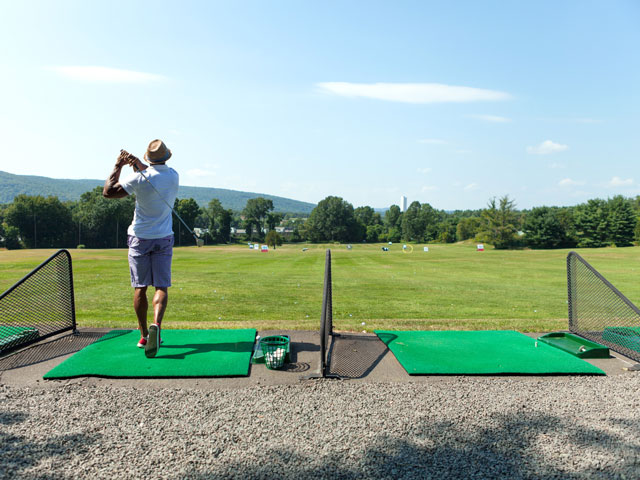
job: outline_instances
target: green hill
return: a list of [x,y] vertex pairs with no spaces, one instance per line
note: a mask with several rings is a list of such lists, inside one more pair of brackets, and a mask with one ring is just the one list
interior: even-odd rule
[[[56,196],[63,201],[74,201],[79,199],[81,194],[104,184],[104,180],[83,179],[79,180],[69,179],[55,179],[46,177],[25,175],[16,175],[0,171],[0,203],[10,203],[16,195],[20,194],[50,196]],[[178,198],[193,198],[198,204],[205,206],[213,198],[218,198],[224,207],[232,210],[239,211],[243,209],[248,199],[259,197],[273,200],[275,211],[281,212],[310,213],[315,206],[314,204],[272,195],[216,188],[185,186],[180,186]]]

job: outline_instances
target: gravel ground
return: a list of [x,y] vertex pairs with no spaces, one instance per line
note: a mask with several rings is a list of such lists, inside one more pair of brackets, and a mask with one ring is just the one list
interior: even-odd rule
[[317,381],[285,386],[262,386],[249,389],[208,390],[188,389],[152,389],[97,385],[69,384],[55,388],[0,387],[0,478],[152,478],[156,479],[253,478],[513,478],[640,478],[640,374],[607,377],[449,377],[424,383],[367,383],[343,381]]

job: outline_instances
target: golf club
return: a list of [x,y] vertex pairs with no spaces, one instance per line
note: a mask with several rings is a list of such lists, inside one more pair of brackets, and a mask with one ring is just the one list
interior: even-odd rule
[[135,164],[139,159],[133,155],[124,150],[121,150],[121,154],[124,154],[127,158],[129,163],[136,172],[141,174],[142,176],[159,196],[161,199],[171,210],[187,229],[195,239],[197,247],[202,247],[204,244],[204,240],[198,237],[189,227],[186,223],[181,217],[175,210],[164,198],[160,193],[150,181],[148,177],[144,175],[143,171],[138,169]]

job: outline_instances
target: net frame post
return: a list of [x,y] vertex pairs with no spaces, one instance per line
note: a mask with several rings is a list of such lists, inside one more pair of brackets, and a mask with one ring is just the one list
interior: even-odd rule
[[[68,317],[68,322],[63,320],[60,325],[53,329],[49,329],[42,335],[38,330],[38,334],[34,339],[19,341],[14,345],[10,345],[0,351],[0,356],[3,356],[16,350],[56,335],[66,332],[70,330],[74,334],[78,335],[75,305],[72,260],[70,252],[65,249],[60,249],[44,261],[21,279],[0,295],[0,314],[3,314],[2,301],[8,302],[13,295],[17,295],[21,288],[29,288],[29,284],[32,279],[47,267],[59,258],[63,258],[62,262],[63,272],[59,269],[55,270],[56,279],[63,275],[67,278],[59,283],[61,287],[66,290],[68,303],[68,308],[64,310]],[[6,324],[4,318],[0,315],[0,328],[5,327],[14,327],[16,324]]]
[[571,282],[574,277],[572,274],[572,262],[574,258],[577,253],[573,251],[570,251],[567,256],[566,260],[567,268],[567,280],[568,302],[568,326],[570,333],[575,331],[574,299],[575,285]]

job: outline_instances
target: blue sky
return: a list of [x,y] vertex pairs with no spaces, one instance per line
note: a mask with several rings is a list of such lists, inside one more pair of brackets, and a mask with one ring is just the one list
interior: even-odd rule
[[367,1],[88,2],[84,1],[0,1],[0,145],[0,171],[63,178],[106,178],[121,147],[141,156],[150,140],[161,137],[174,153],[171,164],[181,175],[181,184],[261,192],[314,202],[335,194],[357,206],[389,207],[403,195],[441,209],[483,208],[491,197],[509,194],[521,209],[542,205],[574,205],[590,198],[640,195],[638,156],[640,149],[640,1],[447,2]]

